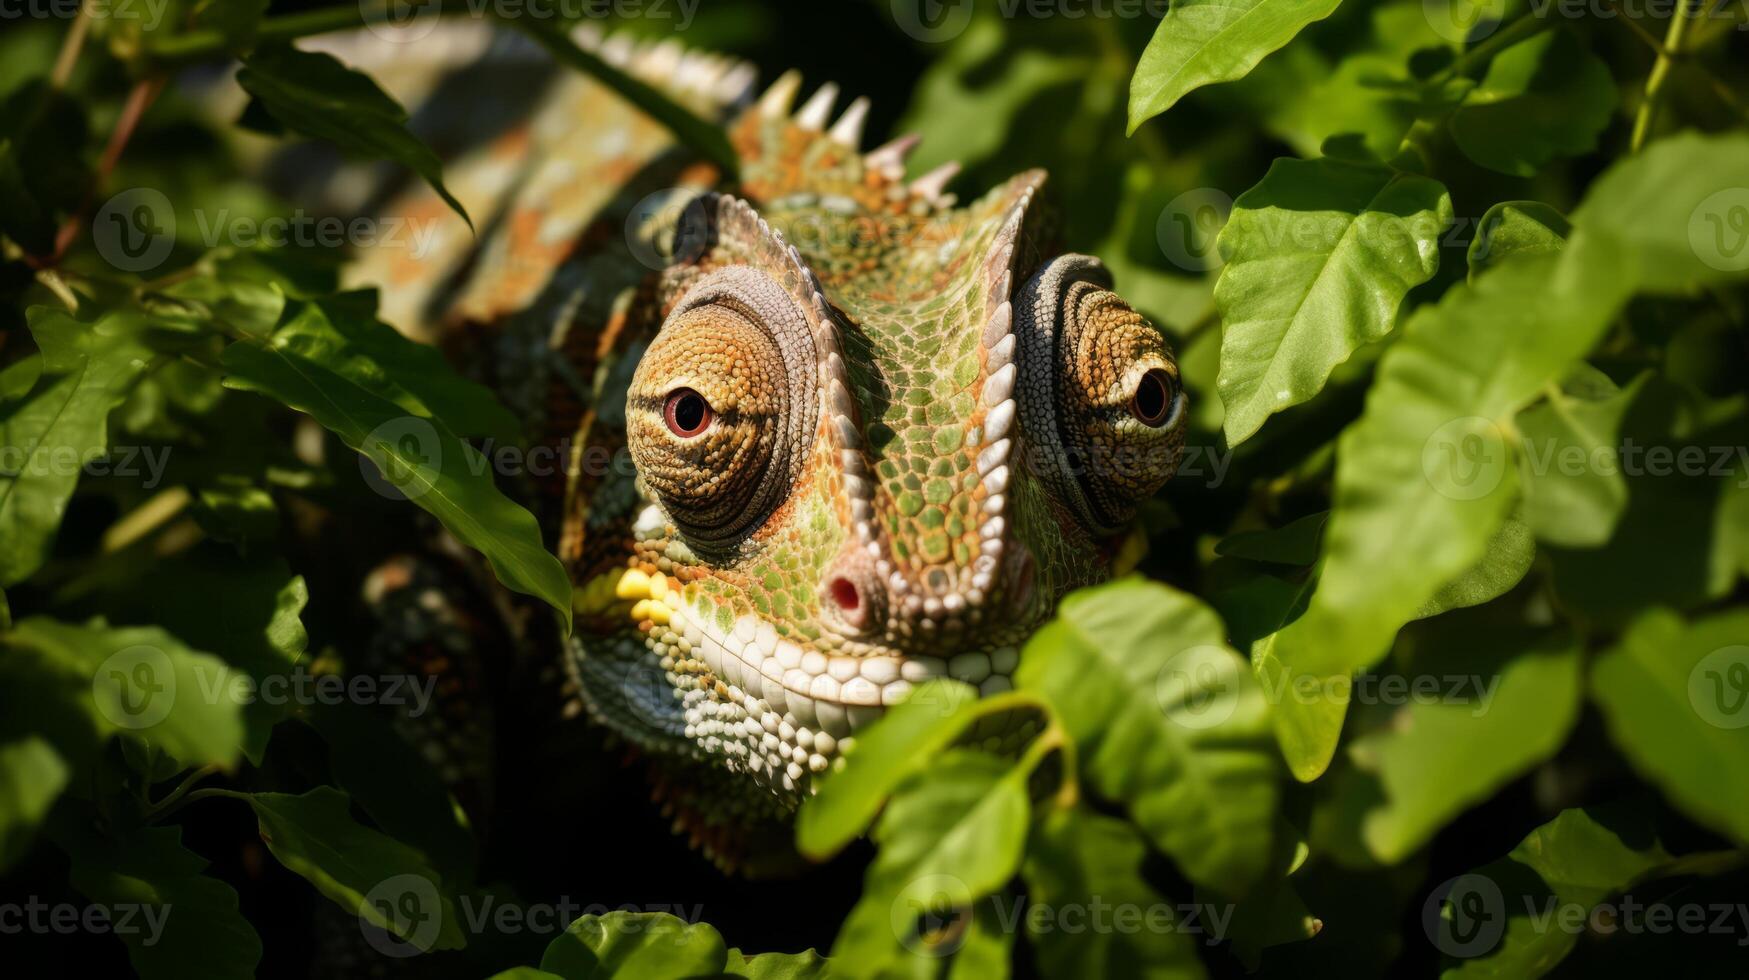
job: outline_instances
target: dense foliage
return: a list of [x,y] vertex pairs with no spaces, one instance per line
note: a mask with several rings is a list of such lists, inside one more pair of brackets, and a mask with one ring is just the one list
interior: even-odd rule
[[[825,862],[868,834],[874,844],[781,886],[803,907],[828,874],[862,876],[834,938],[773,924],[746,944],[825,952],[743,954],[707,923],[650,910],[582,915],[547,946],[497,942],[469,911],[515,883],[480,878],[480,840],[416,745],[345,699],[260,698],[276,679],[333,676],[362,642],[346,610],[383,527],[427,513],[534,609],[568,622],[571,586],[531,513],[495,482],[480,446],[518,442],[521,422],[484,389],[375,318],[375,295],[339,289],[340,249],[205,234],[215,213],[257,223],[292,212],[257,176],[273,140],[315,138],[442,186],[441,160],[369,77],[288,42],[375,15],[375,4],[312,9],[260,0],[162,0],[154,16],[90,2],[6,27],[0,58],[0,868],[37,887],[51,877],[99,909],[169,908],[158,929],[107,928],[142,977],[245,976],[278,968],[260,938],[277,883],[183,837],[200,812],[251,813],[270,857],[332,901],[377,949],[415,955],[413,970],[479,976],[1146,975],[1534,975],[1661,968],[1671,955],[1740,974],[1749,951],[1749,591],[1749,24],[1743,4],[1405,0],[1183,0],[1177,3],[879,3],[831,14],[707,2],[680,37],[886,97],[875,119],[924,136],[914,172],[957,158],[969,188],[1045,165],[1071,247],[1104,257],[1124,294],[1174,338],[1193,401],[1193,431],[1180,474],[1147,509],[1121,560],[1135,573],[1071,597],[1024,651],[1014,691],[980,700],[952,681],[927,685],[872,729],[798,816],[798,849]],[[703,154],[722,157],[721,137],[564,39],[552,22],[485,3],[454,15],[492,13],[661,113]],[[1014,757],[986,748],[979,725],[1000,712],[1035,716],[1039,734]],[[382,433],[417,424],[441,449],[415,457]],[[216,119],[209,107],[235,84],[248,96],[241,119]],[[651,35],[676,27],[651,15],[624,26]]]

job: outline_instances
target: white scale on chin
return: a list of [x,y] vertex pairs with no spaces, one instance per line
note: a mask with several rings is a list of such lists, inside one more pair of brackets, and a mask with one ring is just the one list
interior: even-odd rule
[[[685,713],[687,735],[707,754],[722,757],[732,769],[745,771],[784,796],[795,798],[811,792],[813,774],[825,771],[854,741],[854,734],[874,721],[920,683],[934,677],[952,676],[976,686],[986,695],[1006,690],[1019,653],[1012,647],[961,654],[949,660],[931,657],[843,656],[809,650],[780,637],[772,624],[744,615],[726,636],[686,604],[667,576],[632,569],[613,582],[613,598],[632,601],[631,619],[652,624],[645,641],[672,680]],[[697,684],[705,674],[718,683]]]

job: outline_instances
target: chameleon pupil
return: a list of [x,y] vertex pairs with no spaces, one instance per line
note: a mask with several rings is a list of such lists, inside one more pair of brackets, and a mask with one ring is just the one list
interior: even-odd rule
[[1139,382],[1131,403],[1131,413],[1144,424],[1157,428],[1166,421],[1172,403],[1171,382],[1164,369],[1154,368],[1145,373]]
[[683,438],[694,437],[703,432],[712,419],[712,411],[703,397],[693,390],[683,388],[671,393],[667,399],[664,410],[665,422],[672,433]]

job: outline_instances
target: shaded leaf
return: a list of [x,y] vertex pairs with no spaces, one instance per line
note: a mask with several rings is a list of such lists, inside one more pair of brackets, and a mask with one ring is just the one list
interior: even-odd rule
[[1576,33],[1559,30],[1546,32],[1513,45],[1494,57],[1482,82],[1471,91],[1449,121],[1453,140],[1470,159],[1488,168],[1514,176],[1531,177],[1554,157],[1584,155],[1596,147],[1597,137],[1608,124],[1615,109],[1615,87],[1606,64],[1587,49]]
[[1537,201],[1509,201],[1495,204],[1480,219],[1467,251],[1467,259],[1472,280],[1477,274],[1514,256],[1555,252],[1562,248],[1571,229],[1570,223],[1557,209]]
[[1617,647],[1600,656],[1592,672],[1592,688],[1618,748],[1645,778],[1662,788],[1671,800],[1696,819],[1740,842],[1749,842],[1749,644],[1749,611],[1738,609],[1686,623],[1668,610],[1655,610],[1638,618]]
[[615,910],[604,915],[585,915],[571,923],[563,935],[549,943],[540,965],[542,971],[571,980],[605,980],[609,978],[682,977],[719,975],[729,955],[721,936],[709,924],[693,924],[667,913],[634,913]]
[[342,909],[424,951],[462,948],[466,944],[451,896],[442,888],[441,877],[417,850],[353,820],[348,795],[325,785],[301,795],[278,793],[239,794],[256,811],[261,839],[283,866],[305,878]]
[[1544,401],[1519,414],[1517,424],[1524,445],[1520,460],[1525,491],[1524,516],[1540,539],[1559,546],[1579,548],[1599,546],[1609,540],[1628,502],[1628,491],[1619,456],[1622,420],[1644,381],[1644,375],[1628,387],[1601,399],[1574,397],[1559,389],[1551,389]]
[[67,783],[70,773],[66,764],[52,746],[39,737],[32,736],[0,744],[0,871],[4,871],[29,849],[38,827]]
[[1104,796],[1123,802],[1151,841],[1176,860],[1190,879],[1239,895],[1259,876],[1267,859],[1277,787],[1266,702],[1241,657],[1226,646],[1221,620],[1195,599],[1157,583],[1131,578],[1071,594],[1060,605],[1058,616],[1029,641],[1014,679],[1018,687],[1047,697],[1079,748],[1084,781]]
[[1528,525],[1515,518],[1508,518],[1501,524],[1485,547],[1482,558],[1473,566],[1440,588],[1422,605],[1413,618],[1427,618],[1455,609],[1479,605],[1506,593],[1519,583],[1529,571],[1535,556],[1535,540]]
[[328,54],[302,51],[285,44],[261,46],[244,59],[236,80],[274,119],[302,135],[331,142],[348,152],[370,159],[389,159],[416,171],[472,227],[471,218],[443,184],[440,161],[434,152],[406,129],[408,112],[365,74],[350,69]]

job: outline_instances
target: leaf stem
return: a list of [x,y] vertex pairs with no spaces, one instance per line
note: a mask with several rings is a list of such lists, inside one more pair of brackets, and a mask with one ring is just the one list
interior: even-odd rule
[[92,0],[83,1],[59,51],[49,79],[50,88],[58,91],[65,88],[75,68],[91,25],[91,14]]
[[206,765],[194,770],[171,792],[155,803],[148,803],[143,816],[149,821],[167,812],[186,796],[196,783],[220,771],[216,765]]
[[1643,147],[1656,120],[1660,98],[1675,59],[1680,53],[1690,21],[1690,6],[1703,0],[1679,0],[1671,17],[1664,43],[1648,76],[1643,99],[1637,113],[1630,143],[1630,152],[1636,152]]

